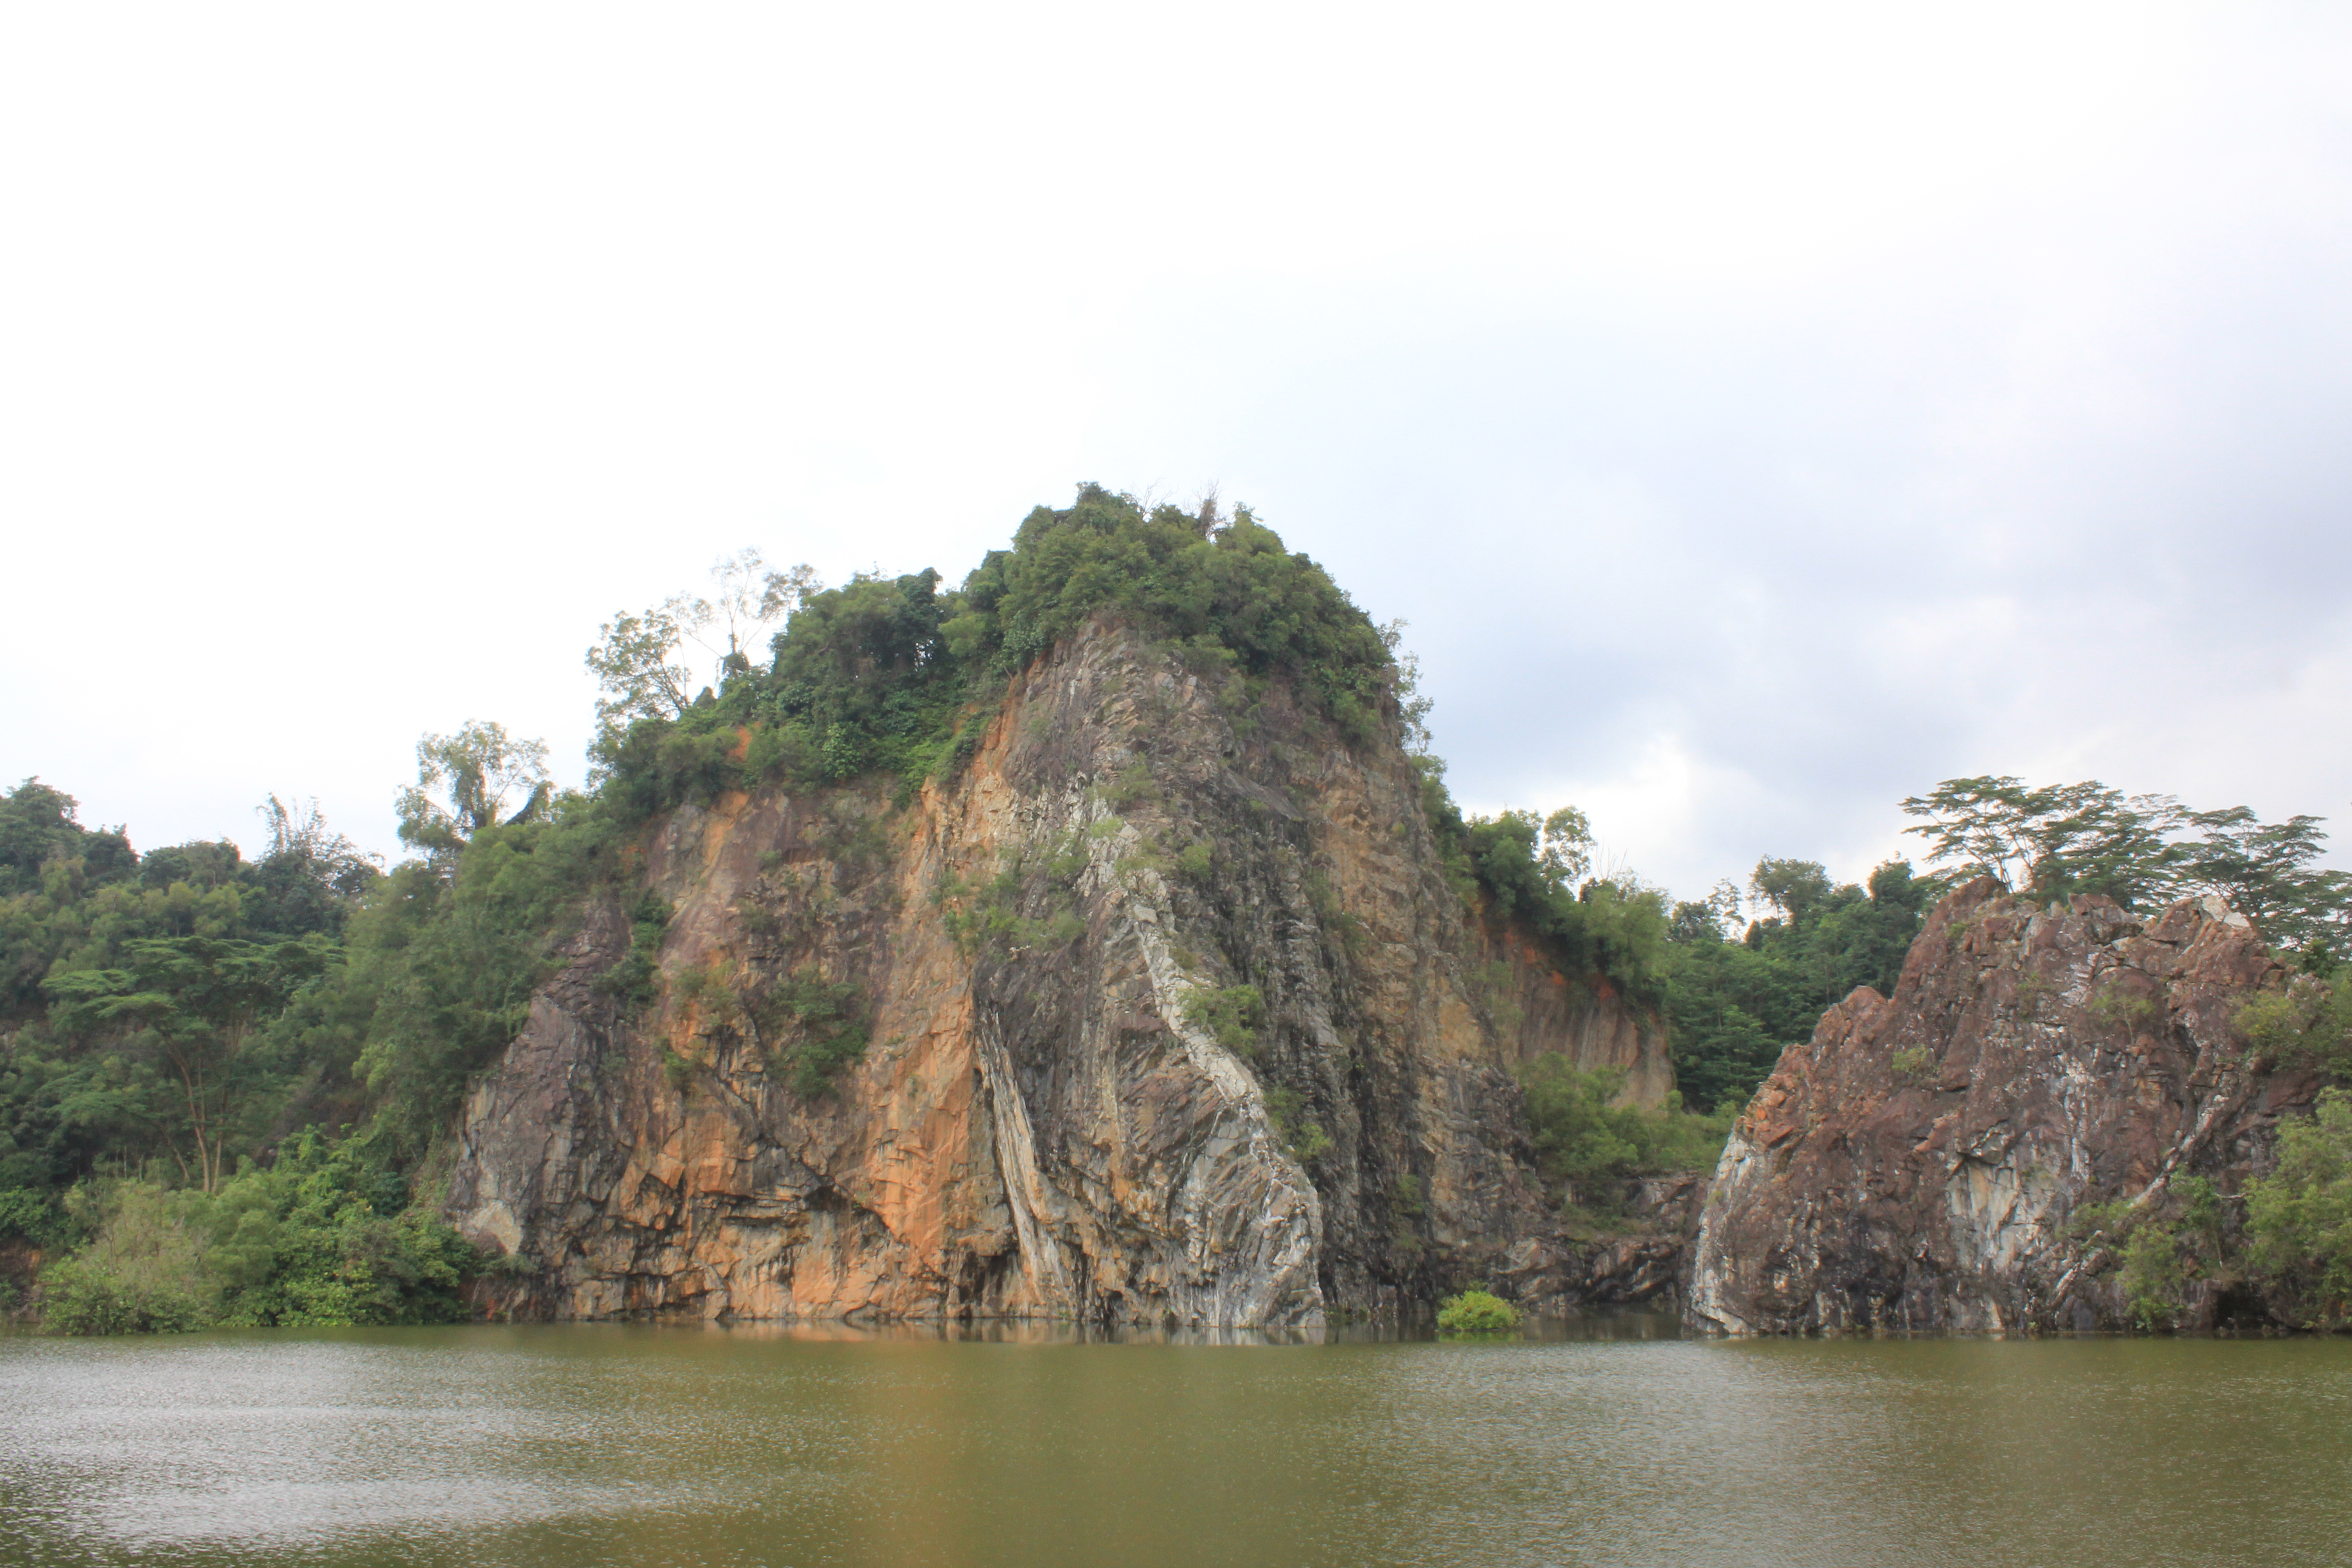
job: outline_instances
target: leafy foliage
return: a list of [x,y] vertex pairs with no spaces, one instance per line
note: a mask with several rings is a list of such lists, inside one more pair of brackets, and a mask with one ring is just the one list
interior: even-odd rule
[[427,853],[449,854],[481,830],[499,825],[511,797],[520,792],[523,804],[502,820],[509,825],[529,821],[548,804],[551,788],[546,772],[546,747],[541,742],[513,737],[496,721],[470,721],[454,735],[425,735],[417,746],[418,783],[402,790],[398,803],[401,839]]
[[1677,1092],[1658,1110],[1613,1103],[1624,1087],[1622,1069],[1581,1070],[1559,1053],[1545,1053],[1522,1070],[1521,1086],[1538,1163],[1545,1175],[1579,1201],[1602,1198],[1602,1184],[1639,1175],[1712,1167],[1719,1156],[1730,1125],[1729,1115],[1698,1115],[1685,1110]]
[[1196,989],[1185,1001],[1182,1011],[1187,1021],[1209,1031],[1224,1049],[1244,1058],[1255,1058],[1260,1047],[1265,1014],[1263,995],[1255,985],[1242,984],[1231,987]]
[[2352,955],[2352,874],[2315,867],[2326,841],[2320,818],[2302,814],[2267,826],[2244,805],[2197,812],[2167,795],[2126,795],[2096,781],[2031,788],[2011,775],[1952,779],[1903,803],[1906,813],[1923,820],[1908,831],[1927,838],[1931,862],[1947,866],[1954,880],[1986,874],[2039,899],[2104,893],[2128,910],[2154,908],[2191,893],[2215,893],[2255,923],[2275,948],[2298,954],[2308,970],[2322,973]]
[[1309,1116],[1306,1095],[1298,1089],[1279,1086],[1267,1089],[1264,1097],[1267,1113],[1276,1133],[1284,1144],[1301,1163],[1310,1163],[1330,1149],[1333,1142],[1323,1127]]
[[48,977],[43,986],[54,999],[48,1018],[51,1027],[70,1042],[107,1037],[152,1058],[182,1114],[189,1146],[184,1152],[174,1137],[165,1140],[184,1175],[212,1192],[225,1170],[224,1124],[257,1067],[247,1049],[263,1018],[282,1009],[296,991],[318,981],[336,954],[333,944],[317,935],[269,944],[200,935],[132,940],[124,943],[118,968],[74,971]]
[[2352,1321],[2352,1093],[2338,1088],[2323,1092],[2312,1118],[2282,1123],[2273,1173],[2250,1183],[2246,1195],[2250,1265],[2287,1303],[2299,1321],[2317,1326],[2338,1327]]
[[601,693],[597,707],[601,746],[617,745],[634,721],[682,718],[692,709],[694,675],[682,658],[683,643],[693,640],[715,658],[714,682],[748,671],[759,634],[823,589],[812,568],[803,563],[783,572],[771,571],[756,550],[747,549],[719,561],[713,568],[714,594],[708,598],[679,594],[640,615],[621,612],[601,627],[599,640],[586,652],[585,666],[597,677]]
[[1557,966],[1567,974],[1597,973],[1623,987],[1635,1001],[1655,1005],[1665,997],[1664,961],[1667,924],[1662,895],[1630,879],[1584,879],[1591,865],[1591,831],[1583,813],[1570,805],[1541,818],[1533,811],[1506,809],[1495,816],[1464,816],[1443,783],[1444,764],[1425,756],[1416,759],[1421,771],[1423,805],[1449,879],[1465,901],[1493,923],[1512,922],[1544,943]]
[[44,1327],[54,1332],[85,1334],[183,1331],[215,1324],[255,1326],[380,1324],[454,1321],[464,1314],[458,1291],[477,1265],[476,1251],[425,1207],[410,1205],[405,1183],[364,1161],[351,1142],[331,1146],[310,1133],[289,1141],[272,1165],[244,1167],[213,1194],[137,1182],[109,1183],[81,1194],[84,1206],[97,1212],[89,1244],[44,1270],[41,1282]]
[[320,1078],[314,1039],[304,1032],[343,967],[341,937],[382,879],[371,861],[318,818],[273,798],[263,809],[270,847],[259,862],[246,862],[234,843],[192,843],[136,854],[122,833],[84,830],[69,796],[29,780],[0,802],[0,841],[17,856],[44,856],[30,878],[18,860],[5,865],[12,893],[0,906],[0,1187],[57,1192],[105,1165],[131,1170],[157,1159],[184,1181],[216,1184],[237,1152],[257,1147],[282,1106]]
[[1520,1317],[1516,1307],[1484,1289],[1473,1289],[1449,1298],[1441,1303],[1436,1324],[1441,1334],[1451,1337],[1477,1337],[1507,1334],[1517,1331]]
[[1353,741],[1374,733],[1395,676],[1381,633],[1311,560],[1286,552],[1278,536],[1242,510],[1227,521],[1209,504],[1194,515],[1087,485],[1069,509],[1033,510],[1008,550],[992,552],[957,591],[942,592],[939,573],[861,576],[825,591],[804,568],[769,577],[772,590],[754,609],[790,615],[764,670],[733,649],[719,662],[719,684],[688,700],[676,649],[694,622],[696,600],[612,622],[589,659],[607,691],[595,761],[615,799],[642,816],[698,795],[776,776],[806,786],[880,772],[911,784],[953,768],[977,740],[969,706],[1098,611],[1123,615],[1199,668],[1252,683],[1286,676]]
[[2315,1068],[2341,1079],[2352,1070],[2352,985],[2346,984],[2346,972],[2339,971],[2334,986],[2325,985],[2309,976],[2296,976],[2288,986],[2252,996],[2233,1015],[2232,1025],[2255,1057],[2277,1064]]
[[864,1055],[871,1037],[863,1018],[863,996],[854,984],[828,982],[812,969],[772,988],[762,1002],[763,1038],[769,1040],[771,1065],[785,1073],[794,1091],[806,1099],[831,1094],[839,1071]]
[[1818,863],[1767,858],[1759,861],[1749,884],[1759,908],[1775,910],[1740,930],[1735,924],[1743,902],[1738,890],[1725,883],[1706,899],[1678,903],[1668,923],[1666,1007],[1677,1079],[1692,1102],[1720,1111],[1738,1108],[1753,1092],[1787,1045],[1808,1037],[1824,1010],[1863,984],[1890,994],[1929,901],[1943,890],[1939,881],[1917,877],[1906,861],[1890,861],[1874,871],[1867,888],[1834,885]]
[[352,923],[347,970],[320,1009],[322,1026],[342,1028],[358,1046],[354,1068],[375,1106],[368,1135],[388,1158],[415,1159],[446,1124],[471,1075],[488,1064],[521,1027],[533,989],[554,969],[561,942],[575,925],[587,896],[617,881],[618,843],[611,816],[597,799],[567,795],[532,820],[492,825],[475,831],[459,853],[400,865]]

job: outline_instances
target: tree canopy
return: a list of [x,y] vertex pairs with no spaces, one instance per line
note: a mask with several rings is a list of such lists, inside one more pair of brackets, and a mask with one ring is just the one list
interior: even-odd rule
[[2248,806],[2193,811],[2169,795],[2128,795],[2097,781],[2033,787],[2007,775],[1951,779],[1902,803],[1904,812],[1921,820],[1907,831],[1927,839],[1929,859],[1951,881],[1989,874],[2019,892],[2047,899],[2099,892],[2129,910],[2146,910],[2193,894],[2215,894],[2256,924],[2277,950],[2300,955],[2309,968],[2324,971],[2352,954],[2352,874],[2315,866],[2327,840],[2319,818],[2303,814],[2265,826]]

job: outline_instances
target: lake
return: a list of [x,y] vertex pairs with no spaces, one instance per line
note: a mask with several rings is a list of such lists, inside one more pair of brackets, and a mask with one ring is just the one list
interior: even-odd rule
[[592,1325],[234,1333],[119,1341],[0,1340],[0,1562],[29,1563],[814,1564],[2340,1564],[2352,1561],[2352,1348],[2344,1340],[1714,1341],[1681,1339],[1668,1320],[1632,1316],[1552,1324],[1513,1342],[1100,1343],[1019,1330],[976,1335]]

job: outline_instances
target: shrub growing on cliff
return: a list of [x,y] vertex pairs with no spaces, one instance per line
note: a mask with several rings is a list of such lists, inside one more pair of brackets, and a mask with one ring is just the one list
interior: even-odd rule
[[1224,1049],[1245,1058],[1255,1058],[1260,1047],[1265,1011],[1263,996],[1255,986],[1243,984],[1230,988],[1196,988],[1184,1001],[1182,1011],[1186,1021],[1209,1031]]
[[1492,922],[1510,921],[1542,942],[1554,964],[1564,973],[1604,975],[1637,1001],[1655,1005],[1665,997],[1664,963],[1667,924],[1662,895],[1635,884],[1582,878],[1589,866],[1590,829],[1580,812],[1568,806],[1541,818],[1533,811],[1506,810],[1493,817],[1463,816],[1444,784],[1444,765],[1424,754],[1414,759],[1422,772],[1423,808],[1449,881],[1471,909]]
[[1719,1157],[1732,1120],[1728,1115],[1698,1115],[1683,1110],[1678,1093],[1658,1110],[1612,1103],[1624,1088],[1622,1069],[1579,1070],[1563,1054],[1547,1052],[1527,1067],[1521,1074],[1522,1091],[1540,1168],[1547,1176],[1580,1199],[1601,1196],[1600,1184],[1647,1173],[1711,1168]]
[[783,1073],[794,1092],[808,1100],[830,1094],[842,1069],[865,1055],[870,1034],[862,1018],[863,997],[855,984],[829,982],[811,968],[773,987],[758,1005],[772,1067]]
[[2273,1173],[2250,1183],[2247,1191],[2248,1263],[2297,1320],[2316,1326],[2339,1327],[2352,1321],[2352,1092],[2332,1089],[2322,1093],[2313,1118],[2281,1123]]
[[2307,976],[2297,976],[2284,988],[2261,993],[2242,1005],[2232,1017],[2232,1027],[2247,1043],[2250,1052],[2273,1063],[2311,1067],[2340,1076],[2352,1067],[2352,970],[2339,971],[2332,986]]
[[1445,1300],[1441,1305],[1437,1319],[1439,1333],[1451,1337],[1484,1337],[1511,1333],[1517,1329],[1520,1317],[1515,1306],[1483,1289],[1472,1289]]
[[1333,1142],[1322,1126],[1308,1116],[1308,1106],[1303,1091],[1285,1087],[1266,1089],[1264,1099],[1270,1121],[1286,1149],[1302,1163],[1310,1163],[1329,1151]]

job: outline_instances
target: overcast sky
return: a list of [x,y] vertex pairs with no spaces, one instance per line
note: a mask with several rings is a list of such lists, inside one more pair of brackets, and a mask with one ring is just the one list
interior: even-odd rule
[[594,694],[580,657],[603,618],[699,584],[713,557],[747,544],[822,572],[967,570],[1038,501],[1064,505],[1080,479],[1186,501],[1213,486],[1323,562],[1370,614],[1410,621],[1456,793],[1470,806],[1584,805],[1611,851],[1685,896],[1768,854],[1812,857],[1852,877],[1901,847],[1898,799],[1959,773],[2086,777],[2263,812],[2352,813],[2352,11],[2340,6],[1299,6],[16,5],[0,21],[0,776],[41,775],[144,847],[224,835],[255,845],[264,795],[316,795],[333,822],[383,851],[418,734],[481,716],[545,738],[576,781]]

